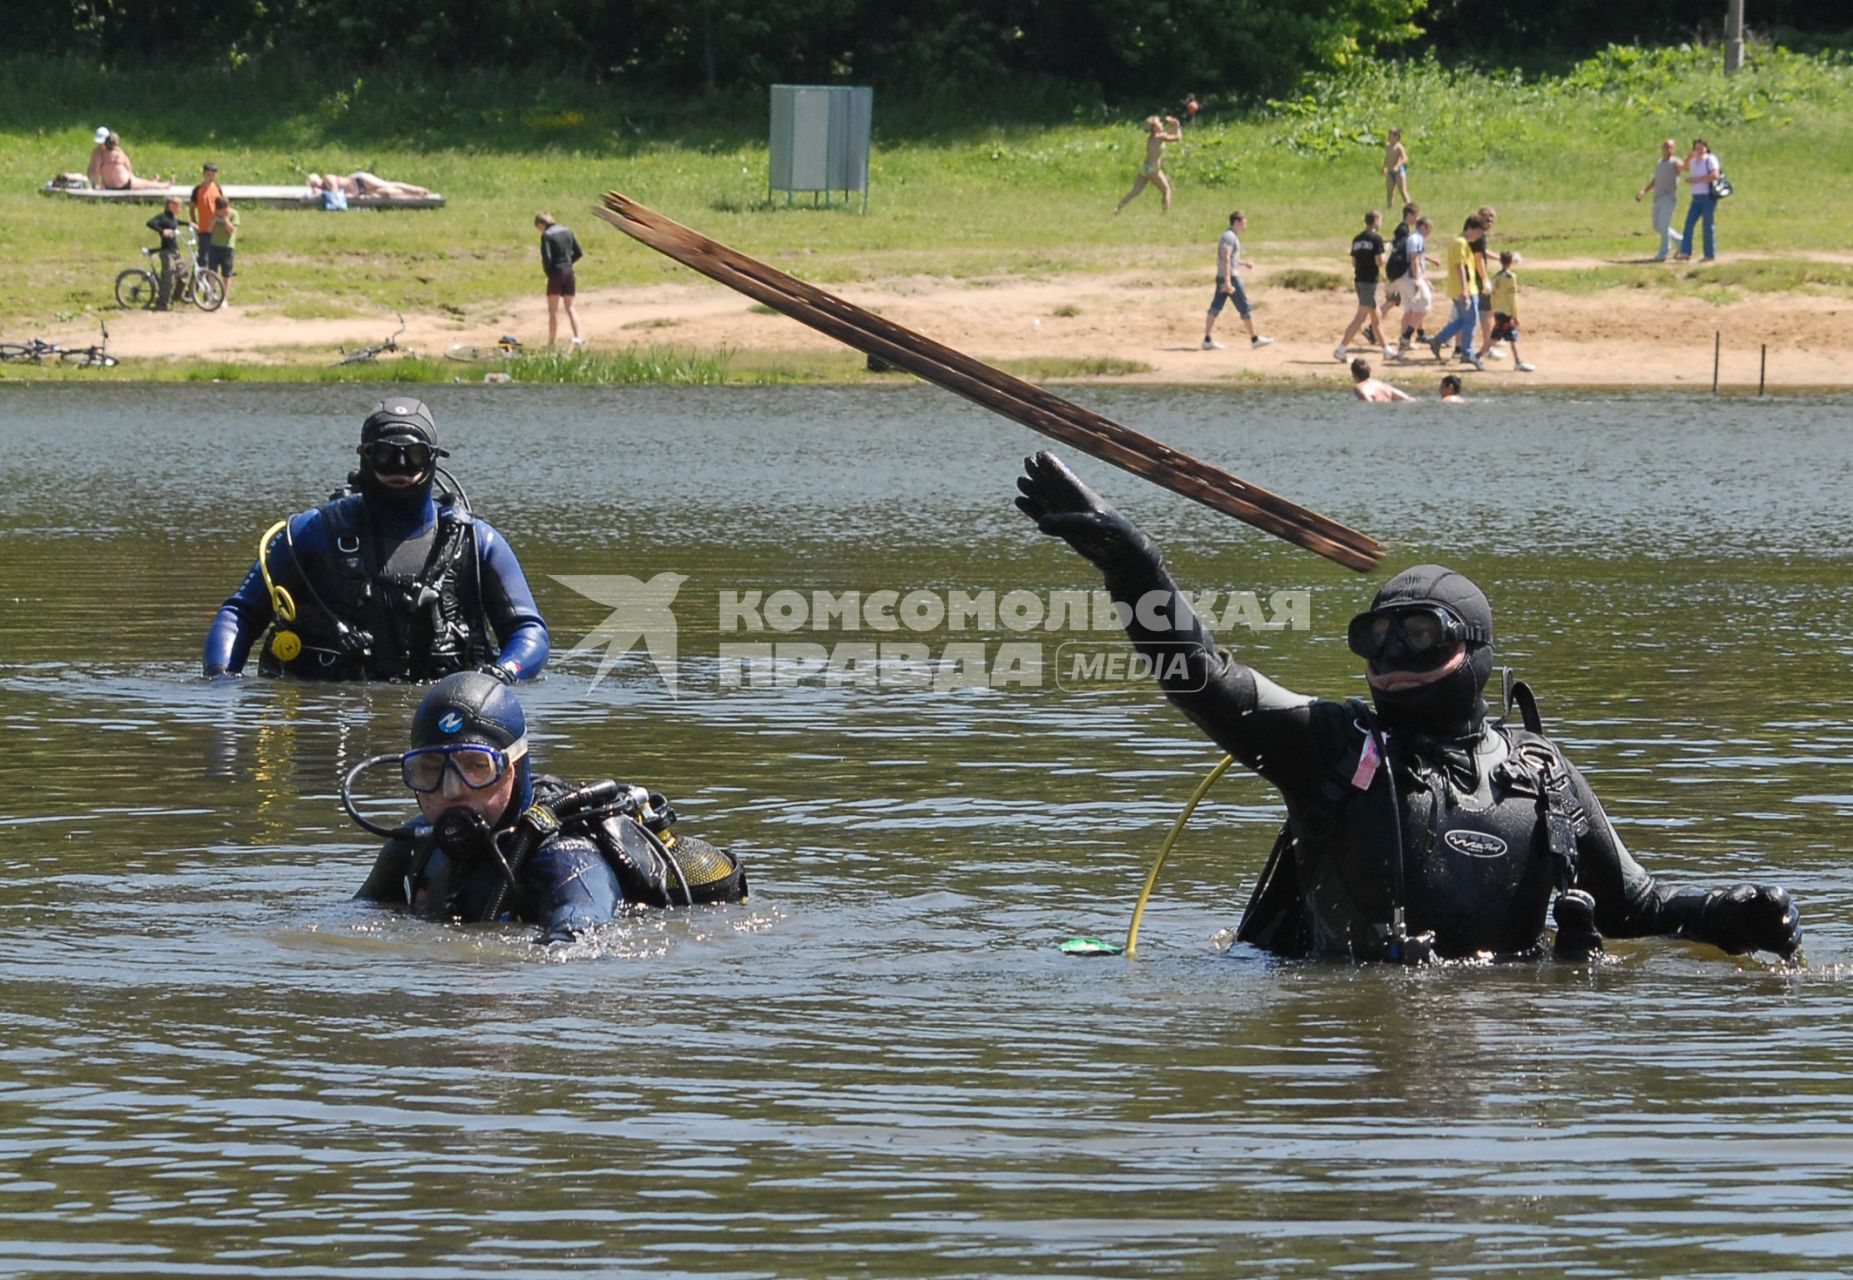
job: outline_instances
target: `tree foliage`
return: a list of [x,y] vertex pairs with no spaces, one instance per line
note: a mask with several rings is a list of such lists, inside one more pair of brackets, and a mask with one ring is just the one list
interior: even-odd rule
[[[557,73],[659,93],[758,88],[773,82],[859,82],[915,100],[943,99],[975,107],[1024,100],[1023,85],[1042,86],[1075,101],[1090,98],[1151,107],[1192,90],[1250,104],[1297,89],[1305,75],[1341,71],[1375,55],[1439,48],[1446,56],[1487,62],[1586,55],[1612,42],[1654,42],[1718,26],[1724,4],[1694,11],[1689,1],[1535,0],[445,0],[36,0],[9,12],[9,52],[90,59],[117,70],[143,62],[223,56],[230,65],[286,63],[305,73],[422,78],[467,70]],[[1845,0],[1755,0],[1750,15],[1755,28],[1826,33],[1846,24]]]
[[1253,99],[1288,87],[1302,71],[1340,68],[1350,60],[1413,38],[1426,0],[451,0],[439,6],[420,0],[39,0],[10,19],[12,42],[19,52],[93,57],[108,65],[221,50],[235,64],[256,58],[308,59],[376,74],[401,66],[424,72],[486,67],[556,71],[662,89],[708,89],[850,79],[911,96],[973,96],[1014,77],[1048,80],[1112,98],[1176,94],[1191,89]]

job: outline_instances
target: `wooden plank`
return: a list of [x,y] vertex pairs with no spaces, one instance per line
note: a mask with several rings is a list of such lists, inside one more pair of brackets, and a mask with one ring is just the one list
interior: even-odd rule
[[1023,381],[794,278],[612,192],[595,214],[637,240],[716,280],[845,343],[965,397],[1023,425],[1350,568],[1365,572],[1379,564],[1385,551],[1377,540],[1092,412],[1045,389]]

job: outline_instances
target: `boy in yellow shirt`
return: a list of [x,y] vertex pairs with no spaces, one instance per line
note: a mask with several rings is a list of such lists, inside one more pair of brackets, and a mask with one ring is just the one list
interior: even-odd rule
[[1518,305],[1518,279],[1513,269],[1519,260],[1517,254],[1508,251],[1499,253],[1501,269],[1491,280],[1491,302],[1493,313],[1492,343],[1506,342],[1510,345],[1515,363],[1515,370],[1519,372],[1535,372],[1535,366],[1523,361],[1517,345],[1519,334]]

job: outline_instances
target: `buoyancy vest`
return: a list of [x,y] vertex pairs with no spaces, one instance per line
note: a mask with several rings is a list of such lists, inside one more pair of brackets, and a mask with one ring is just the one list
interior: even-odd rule
[[[745,870],[735,855],[703,840],[675,833],[676,812],[660,793],[647,793],[647,803],[566,817],[546,840],[590,844],[614,871],[625,904],[658,907],[746,901],[749,892]],[[422,889],[434,915],[476,919],[476,905],[491,891],[501,875],[487,852],[470,866],[457,866],[439,851],[434,830],[422,825],[412,839],[405,882],[407,904],[416,902]],[[542,774],[533,780],[534,801],[543,804],[573,788],[560,778]],[[524,886],[518,886],[509,903],[516,918],[531,918]]]
[[[261,651],[260,666],[267,673],[314,679],[433,680],[492,659],[490,626],[483,609],[474,523],[445,497],[437,502],[437,519],[413,537],[386,545],[364,495],[348,494],[317,508],[326,540],[319,552],[307,553],[290,546],[280,566],[306,585],[295,620],[287,626],[301,641],[295,657],[282,659],[271,642],[283,624],[275,624]],[[471,574],[467,596],[463,576]]]
[[[1363,702],[1348,703],[1354,730],[1315,798],[1289,798],[1289,814],[1237,930],[1237,939],[1283,955],[1345,955],[1360,959],[1418,960],[1431,953],[1446,957],[1531,954],[1540,949],[1552,896],[1575,882],[1576,836],[1588,830],[1563,755],[1538,729],[1495,721],[1451,761],[1422,742],[1382,731]],[[1536,718],[1525,690],[1527,720]]]

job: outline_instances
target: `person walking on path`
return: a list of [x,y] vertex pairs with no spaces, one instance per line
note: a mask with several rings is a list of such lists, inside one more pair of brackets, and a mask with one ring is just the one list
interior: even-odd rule
[[1404,310],[1404,323],[1398,346],[1399,353],[1406,358],[1413,342],[1428,342],[1424,326],[1433,302],[1432,288],[1425,273],[1431,262],[1426,255],[1426,244],[1433,227],[1429,219],[1419,216],[1403,243],[1408,270],[1402,279],[1401,294]]
[[563,304],[572,333],[571,344],[578,346],[584,343],[575,309],[576,285],[575,264],[584,256],[581,247],[570,229],[558,223],[549,213],[542,212],[535,215],[534,224],[541,233],[540,254],[547,282],[546,293],[548,306],[549,348],[556,344],[560,308]]
[[1349,251],[1353,259],[1357,309],[1334,352],[1334,358],[1342,362],[1348,360],[1348,346],[1360,328],[1367,323],[1371,326],[1370,333],[1384,337],[1386,342],[1382,352],[1386,359],[1395,353],[1388,345],[1377,306],[1377,289],[1385,258],[1385,243],[1379,231],[1380,214],[1373,209],[1365,214],[1365,226],[1352,242]]
[[1407,185],[1408,153],[1402,141],[1402,129],[1394,128],[1388,132],[1384,163],[1382,169],[1386,184],[1385,207],[1393,207],[1399,197],[1406,205],[1411,199]]
[[1659,245],[1652,262],[1664,262],[1671,255],[1675,239],[1672,223],[1676,208],[1679,179],[1685,168],[1685,160],[1676,155],[1676,142],[1668,137],[1661,143],[1661,155],[1651,179],[1636,193],[1635,200],[1639,203],[1651,191],[1653,195],[1652,218],[1653,231],[1659,236]]
[[1176,116],[1165,116],[1162,122],[1157,115],[1146,118],[1145,127],[1147,132],[1146,155],[1132,188],[1121,198],[1115,210],[1116,215],[1132,200],[1140,194],[1149,182],[1157,186],[1162,196],[1163,211],[1168,213],[1172,202],[1172,187],[1162,168],[1164,148],[1167,143],[1179,141],[1182,136],[1181,125]]
[[1448,286],[1453,312],[1450,323],[1428,343],[1431,352],[1440,362],[1444,345],[1458,337],[1462,343],[1463,359],[1478,371],[1484,372],[1484,363],[1474,352],[1474,340],[1479,323],[1478,300],[1481,290],[1476,249],[1484,237],[1484,223],[1479,213],[1466,218],[1462,233],[1449,248],[1447,260]]
[[1404,282],[1408,272],[1407,251],[1407,239],[1420,215],[1419,206],[1413,203],[1406,203],[1403,207],[1402,220],[1396,225],[1389,243],[1384,272],[1386,282],[1380,314],[1384,322],[1383,340],[1385,346],[1389,346],[1389,335],[1396,330],[1391,323],[1392,313],[1402,304]]
[[179,250],[178,233],[182,203],[179,197],[171,196],[166,200],[164,210],[146,222],[146,227],[158,235],[158,287],[155,311],[170,311],[174,289]]
[[1411,396],[1373,375],[1370,364],[1365,359],[1359,358],[1349,362],[1354,382],[1354,393],[1359,400],[1376,403],[1413,400]]
[[1703,263],[1715,262],[1715,216],[1717,200],[1713,185],[1722,175],[1721,163],[1704,138],[1695,138],[1686,161],[1686,180],[1688,184],[1690,200],[1677,261],[1690,261],[1693,245],[1693,232],[1696,224],[1703,220]]
[[1509,251],[1500,253],[1501,271],[1494,276],[1490,286],[1493,314],[1492,338],[1494,342],[1504,341],[1510,344],[1515,371],[1527,373],[1535,371],[1535,366],[1523,361],[1517,345],[1519,336],[1518,301],[1518,279],[1513,269],[1519,260],[1518,255]]
[[192,213],[191,226],[197,238],[198,266],[207,268],[211,266],[210,258],[211,230],[218,201],[224,196],[218,182],[218,167],[212,162],[203,163],[200,182],[192,188],[189,199]]
[[1202,346],[1204,350],[1222,350],[1225,346],[1213,339],[1212,332],[1217,319],[1226,302],[1231,300],[1249,335],[1251,349],[1258,349],[1271,343],[1271,338],[1258,335],[1252,322],[1252,311],[1239,274],[1240,269],[1253,269],[1254,262],[1241,258],[1240,232],[1246,228],[1246,215],[1239,210],[1230,213],[1228,229],[1219,238],[1216,289],[1207,313]]
[[1496,209],[1486,204],[1477,211],[1485,230],[1475,249],[1480,292],[1478,299],[1480,350],[1486,359],[1503,359],[1505,352],[1495,345],[1497,341],[1491,337],[1492,311],[1490,293],[1493,255],[1488,238],[1496,220]]

